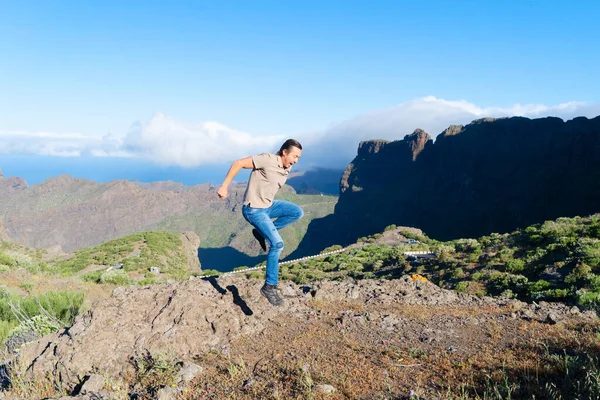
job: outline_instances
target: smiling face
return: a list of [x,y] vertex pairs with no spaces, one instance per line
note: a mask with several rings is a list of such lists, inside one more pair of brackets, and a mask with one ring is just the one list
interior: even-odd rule
[[281,156],[282,164],[284,168],[288,168],[297,163],[303,151],[293,145],[289,150],[284,149]]

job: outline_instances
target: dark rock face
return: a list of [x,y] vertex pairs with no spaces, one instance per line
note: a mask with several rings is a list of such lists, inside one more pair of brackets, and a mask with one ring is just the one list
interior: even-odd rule
[[445,240],[463,237],[475,237],[494,232],[506,232],[535,223],[564,216],[588,215],[600,211],[600,117],[589,119],[581,117],[565,122],[558,118],[531,119],[516,117],[512,118],[477,120],[466,126],[451,126],[438,136],[435,142],[425,132],[418,130],[399,141],[390,142],[378,140],[362,142],[355,158],[344,173],[340,183],[340,198],[333,215],[312,223],[307,235],[311,239],[301,246],[300,251],[309,247],[320,247],[335,243],[346,244],[359,237],[380,232],[389,224],[418,227],[435,239]]
[[339,169],[316,168],[308,171],[298,172],[292,172],[288,178],[286,184],[294,188],[297,194],[320,194],[337,195],[339,191],[339,185],[340,177],[343,171]]

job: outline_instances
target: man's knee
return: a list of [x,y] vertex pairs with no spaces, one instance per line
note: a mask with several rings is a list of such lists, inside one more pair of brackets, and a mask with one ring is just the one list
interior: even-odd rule
[[281,239],[277,241],[269,248],[269,253],[275,253],[280,254],[282,251],[284,247],[284,243]]
[[304,215],[304,212],[302,208],[301,207],[297,207],[295,215],[297,219],[301,219]]

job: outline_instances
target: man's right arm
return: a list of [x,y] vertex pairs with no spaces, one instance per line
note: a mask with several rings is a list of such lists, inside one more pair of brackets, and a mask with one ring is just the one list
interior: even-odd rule
[[220,188],[217,192],[219,198],[224,199],[228,196],[228,187],[233,179],[239,172],[242,168],[247,169],[254,169],[254,164],[251,156],[245,158],[234,161],[229,170]]

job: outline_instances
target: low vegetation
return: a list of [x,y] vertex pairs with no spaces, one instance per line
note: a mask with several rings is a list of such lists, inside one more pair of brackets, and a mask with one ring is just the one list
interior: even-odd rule
[[[417,240],[416,244],[402,244],[394,246],[376,244],[381,234],[359,239],[357,243],[363,246],[340,253],[281,266],[281,277],[300,284],[323,279],[341,279],[348,277],[359,279],[381,278],[386,279],[394,278],[407,274],[418,274],[424,276],[441,287],[480,296],[487,295],[517,298],[526,301],[558,301],[576,304],[583,307],[594,308],[600,305],[600,214],[584,218],[561,218],[505,234],[493,234],[476,239],[463,239],[441,242],[406,231],[401,232],[407,238]],[[407,257],[404,253],[413,251],[428,251],[434,254],[430,257]],[[264,271],[253,271],[248,276],[255,278],[264,277]],[[322,252],[340,249],[342,246],[332,246]],[[394,230],[395,225],[386,230]]]
[[[155,231],[136,234],[113,240],[99,246],[78,251],[70,258],[57,262],[48,268],[49,271],[66,275],[71,275],[90,267],[100,267],[97,271],[93,271],[83,276],[86,280],[101,283],[129,284],[134,281],[126,277],[128,272],[139,272],[146,274],[151,266],[160,267],[161,272],[169,274],[173,277],[181,276],[187,269],[187,260],[182,248],[182,243],[178,235],[163,231]],[[107,275],[103,272],[111,266],[121,268],[126,274],[111,273]]]
[[43,269],[47,268],[47,252],[42,249],[32,249],[25,247],[13,242],[1,241],[0,244],[0,273],[9,271],[13,269],[23,268],[32,273],[38,273]]
[[79,292],[61,291],[48,292],[41,295],[20,296],[10,292],[8,289],[0,287],[0,346],[10,340],[9,352],[14,352],[18,346],[32,339],[55,331],[60,328],[70,326],[80,311],[84,300],[84,294]]
[[561,218],[532,226],[506,234],[493,234],[476,239],[463,239],[442,243],[431,241],[430,248],[437,253],[435,259],[425,260],[414,268],[426,274],[440,286],[479,295],[490,295],[521,299],[527,301],[561,301],[577,304],[583,307],[597,307],[600,303],[600,213],[586,218]]
[[[339,330],[333,321],[316,326],[285,324],[269,334],[288,338],[280,348],[273,339],[269,355],[247,343],[232,343],[230,348],[210,352],[197,359],[206,371],[181,394],[181,398],[227,397],[244,398],[322,398],[316,389],[316,384],[329,383],[338,389],[330,398],[354,398],[380,396],[402,399],[420,399],[424,389],[434,387],[440,397],[450,399],[596,399],[600,397],[600,325],[551,325],[523,321],[516,332],[501,325],[481,327],[488,330],[491,341],[466,356],[456,357],[446,349],[428,350],[352,337]],[[385,231],[400,230],[403,235],[415,242],[396,245],[380,244],[383,233],[361,238],[353,248],[343,252],[281,266],[281,279],[303,284],[325,279],[391,279],[408,274],[422,276],[441,287],[480,296],[488,295],[532,301],[557,301],[596,311],[600,305],[600,218],[599,214],[587,217],[561,218],[508,233],[442,242],[391,226]],[[91,283],[113,285],[150,284],[165,280],[147,271],[150,266],[158,266],[169,278],[185,278],[188,274],[179,236],[165,232],[148,232],[130,236],[77,252],[70,258],[52,262],[35,252],[22,253],[4,245],[0,248],[0,275],[22,268],[31,272],[80,279]],[[17,352],[22,343],[70,324],[83,306],[84,294],[77,292],[49,292],[42,295],[17,295],[5,289],[0,292],[0,340],[6,351]],[[135,373],[119,386],[124,396],[135,391],[137,398],[153,398],[160,388],[170,386],[178,368],[176,360],[143,354],[132,361]],[[493,342],[507,335],[518,337],[519,342],[499,354]],[[46,396],[59,392],[51,383],[38,383]],[[406,257],[409,251],[428,251],[429,257]],[[331,312],[326,305],[315,302],[313,306],[318,313]],[[264,270],[245,273],[250,278],[264,278]],[[337,250],[342,246],[332,246],[322,252]],[[419,311],[412,308],[409,315],[413,318]],[[474,315],[491,311],[473,310]],[[212,276],[217,271],[203,271]]]

